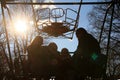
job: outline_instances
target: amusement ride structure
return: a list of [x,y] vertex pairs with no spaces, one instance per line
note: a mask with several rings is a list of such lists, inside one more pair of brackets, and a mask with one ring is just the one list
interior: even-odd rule
[[[103,4],[109,4],[109,5],[106,11],[101,29],[99,40],[99,44],[101,41],[101,40],[105,23],[106,22],[106,18],[109,10],[112,8],[112,13],[110,23],[107,46],[107,50],[106,55],[108,55],[110,39],[111,33],[112,25],[114,10],[114,6],[115,4],[119,4],[120,6],[120,1],[118,0],[112,0],[108,2],[84,2],[81,0],[79,1],[81,2],[54,2],[56,3],[48,2],[34,2],[31,0],[31,2],[22,2],[18,0],[1,0],[1,9],[3,20],[5,30],[7,45],[8,49],[9,57],[7,57],[8,62],[10,70],[11,70],[13,75],[14,75],[13,63],[10,48],[9,37],[8,32],[6,27],[6,23],[5,10],[9,16],[8,17],[12,20],[11,14],[8,6],[11,5],[18,5],[16,4],[23,5],[77,5],[79,6],[77,10],[74,10],[70,8],[62,9],[64,8],[42,8],[35,12],[34,8],[31,9],[33,9],[34,17],[34,21],[36,30],[38,34],[46,38],[51,37],[58,37],[62,38],[73,39],[74,34],[76,30],[78,27],[80,15],[81,7],[82,5],[86,5]],[[37,21],[36,18],[36,13],[40,13],[37,16],[41,18],[41,20]],[[74,18],[67,14],[72,13],[75,17]],[[7,78],[4,80],[13,80],[11,79],[7,79]],[[44,20],[46,21],[41,21]],[[106,65],[107,67],[107,62]]]

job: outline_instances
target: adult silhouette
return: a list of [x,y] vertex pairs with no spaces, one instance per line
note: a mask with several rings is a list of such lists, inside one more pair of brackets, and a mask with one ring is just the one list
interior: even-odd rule
[[44,47],[42,46],[43,42],[43,38],[40,36],[36,36],[34,40],[32,42],[28,47],[28,60],[30,68],[31,73],[37,77],[41,77],[40,78],[44,76],[45,72],[44,74],[45,70],[44,72],[45,68],[45,61],[44,63],[46,55],[44,53]]
[[77,49],[74,54],[73,57],[74,68],[76,73],[77,74],[79,74],[75,77],[78,78],[75,80],[79,79],[84,80],[85,77],[87,76],[91,76],[96,77],[101,76],[102,72],[100,71],[103,71],[103,66],[104,66],[102,62],[103,61],[102,58],[105,59],[101,53],[99,44],[97,40],[83,28],[78,28],[76,31],[76,36],[78,40],[78,45]]

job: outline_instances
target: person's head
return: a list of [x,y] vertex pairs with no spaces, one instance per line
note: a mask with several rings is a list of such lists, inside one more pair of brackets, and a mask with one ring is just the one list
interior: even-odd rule
[[31,45],[42,45],[43,43],[43,37],[39,36],[36,36],[32,42]]
[[69,52],[67,48],[63,48],[61,51],[61,54],[65,54]]
[[83,35],[87,34],[87,31],[83,28],[79,28],[76,30],[76,34],[77,38],[79,38]]
[[61,51],[61,55],[69,55],[69,52],[67,48],[63,48]]
[[48,46],[50,50],[54,50],[57,51],[57,47],[58,48],[56,44],[56,43],[53,42],[48,45]]

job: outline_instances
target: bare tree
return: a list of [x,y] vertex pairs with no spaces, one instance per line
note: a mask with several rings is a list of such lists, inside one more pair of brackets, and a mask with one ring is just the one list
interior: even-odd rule
[[[96,36],[97,39],[101,38],[100,37],[100,33],[102,29],[101,29],[103,22],[104,24],[104,18],[105,20],[105,24],[103,25],[104,27],[101,39],[101,44],[100,42],[101,46],[102,52],[104,54],[106,54],[107,49],[108,37],[110,27],[111,21],[110,23],[111,17],[112,16],[113,18],[112,23],[112,29],[111,31],[110,42],[108,56],[108,67],[107,72],[109,76],[115,75],[119,75],[120,73],[120,68],[118,72],[117,70],[118,70],[116,67],[120,66],[119,64],[120,62],[120,14],[119,16],[120,12],[120,3],[116,1],[119,1],[120,0],[114,0],[112,1],[114,2],[111,2],[111,4],[106,4],[102,5],[104,4],[94,6],[92,10],[88,15],[89,20],[90,24],[91,26],[92,24],[92,27],[94,31],[95,32],[91,32],[95,34],[92,35]],[[114,11],[113,16],[112,15],[113,6],[114,6]],[[107,16],[106,14],[106,12],[109,7],[109,11],[108,9]],[[111,1],[113,0],[105,0],[103,1]],[[109,6],[112,4],[114,4],[111,7]],[[107,17],[105,19],[105,14]],[[118,3],[114,3],[115,1]]]

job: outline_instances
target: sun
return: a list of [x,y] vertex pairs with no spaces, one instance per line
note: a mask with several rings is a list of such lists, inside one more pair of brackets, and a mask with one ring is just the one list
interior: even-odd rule
[[15,31],[18,33],[26,33],[27,29],[27,21],[25,20],[16,20],[14,24]]

